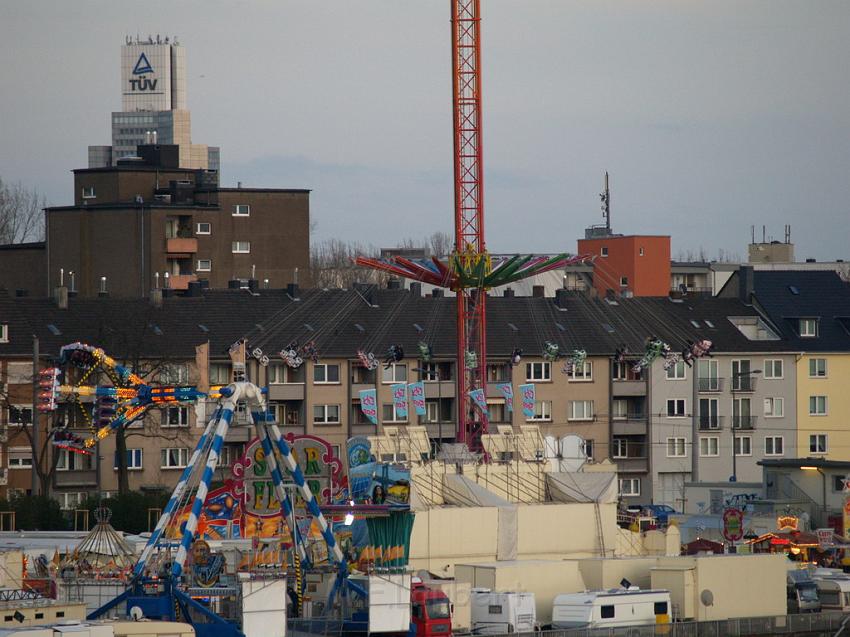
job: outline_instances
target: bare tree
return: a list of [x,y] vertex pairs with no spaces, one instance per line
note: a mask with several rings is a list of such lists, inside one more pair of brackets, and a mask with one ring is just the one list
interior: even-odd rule
[[47,204],[45,199],[39,195],[35,189],[27,190],[21,183],[9,184],[0,179],[0,244],[8,244],[44,240],[44,227],[42,210]]

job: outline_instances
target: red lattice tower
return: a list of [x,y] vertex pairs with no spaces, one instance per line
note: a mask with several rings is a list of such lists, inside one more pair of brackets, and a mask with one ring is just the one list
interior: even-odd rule
[[[482,122],[480,13],[480,0],[452,0],[452,70],[453,92],[455,208],[455,254],[471,266],[485,259],[485,268],[489,271],[489,258],[486,252],[484,236]],[[457,302],[457,373],[458,418],[457,441],[477,444],[477,440],[468,440],[476,428],[479,434],[487,431],[487,417],[475,408],[469,394],[472,390],[485,387],[486,375],[486,292],[483,287],[463,287],[455,290]]]

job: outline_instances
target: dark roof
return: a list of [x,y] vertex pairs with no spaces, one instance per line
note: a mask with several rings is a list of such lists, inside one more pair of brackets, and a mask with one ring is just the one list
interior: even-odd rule
[[827,460],[822,458],[807,457],[809,458],[799,458],[793,459],[789,458],[777,459],[765,459],[757,462],[757,464],[768,468],[772,467],[777,468],[791,468],[812,467],[823,469],[846,469],[850,468],[850,461]]
[[[754,290],[755,302],[769,317],[792,347],[799,351],[850,351],[850,284],[843,281],[835,271],[754,271]],[[799,318],[818,318],[818,336],[813,337],[799,337]]]
[[0,245],[0,250],[23,250],[30,249],[41,250],[45,249],[45,245],[46,245],[44,241],[39,241],[37,242],[18,243],[8,244],[4,244]]

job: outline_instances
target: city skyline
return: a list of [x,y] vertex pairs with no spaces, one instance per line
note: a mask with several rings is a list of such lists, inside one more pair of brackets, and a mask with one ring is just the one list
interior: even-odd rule
[[[697,3],[557,2],[525,3],[503,0],[486,3],[483,18],[485,212],[489,248],[495,252],[573,250],[585,227],[602,222],[598,199],[605,170],[611,173],[613,231],[673,235],[673,253],[745,253],[751,226],[767,226],[768,238],[783,239],[783,226],[790,223],[798,260],[845,258],[844,241],[850,188],[845,177],[850,160],[850,87],[839,81],[850,46],[845,34],[850,10],[843,2],[817,2],[818,12],[798,2]],[[391,2],[347,3],[186,3],[174,6],[154,1],[141,6],[97,2],[69,5],[50,1],[10,6],[0,31],[15,57],[0,72],[11,98],[0,103],[1,177],[40,190],[54,206],[71,201],[71,169],[86,166],[86,146],[109,142],[108,112],[120,109],[120,49],[126,35],[177,35],[187,52],[188,94],[195,139],[223,147],[222,184],[313,189],[314,242],[333,237],[382,246],[452,228],[451,124],[448,5],[436,2],[404,7]]]

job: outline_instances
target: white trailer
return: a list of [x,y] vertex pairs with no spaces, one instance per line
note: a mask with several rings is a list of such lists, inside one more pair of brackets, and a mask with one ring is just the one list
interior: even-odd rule
[[831,574],[827,575],[820,575],[816,572],[813,577],[817,590],[818,597],[820,601],[822,610],[837,610],[842,612],[846,612],[850,611],[850,577],[843,574],[835,575]]
[[641,590],[635,587],[627,589],[616,589],[559,595],[554,599],[552,615],[553,619],[552,627],[556,629],[583,628],[609,628],[670,623],[671,617],[670,593],[666,590]]
[[533,632],[536,627],[536,610],[534,594],[526,592],[495,592],[485,588],[473,588],[470,593],[471,603],[471,629],[473,634],[499,634],[519,632]]

